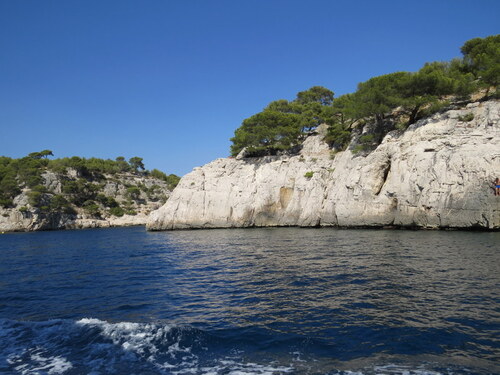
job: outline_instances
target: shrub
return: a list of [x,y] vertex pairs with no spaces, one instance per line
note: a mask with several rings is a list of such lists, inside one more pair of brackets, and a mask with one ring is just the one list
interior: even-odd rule
[[65,182],[63,186],[63,193],[70,195],[70,201],[78,206],[82,206],[86,200],[95,200],[99,186],[95,184],[91,183],[81,177],[79,180],[73,181],[73,180]]
[[15,175],[12,171],[8,170],[4,172],[4,177],[0,181],[0,198],[2,197],[6,199],[11,199],[18,195],[21,191],[16,180]]
[[36,185],[32,187],[32,190],[38,192],[43,193],[47,192],[47,188],[43,185]]
[[141,190],[136,186],[131,186],[127,188],[127,196],[131,199],[135,200],[139,199],[141,192]]
[[27,193],[28,197],[28,200],[31,206],[32,205],[34,207],[40,207],[42,202],[43,195],[41,192],[37,191],[31,191]]
[[43,181],[41,176],[37,175],[30,175],[25,177],[24,181],[26,185],[27,186],[32,188],[39,187],[42,183]]
[[346,122],[348,121],[344,119],[345,123],[333,123],[329,126],[327,134],[324,139],[331,147],[335,147],[336,149],[343,150],[347,147],[351,140],[351,133],[347,126],[351,124]]
[[366,149],[365,145],[362,145],[358,144],[353,147],[352,152],[353,154],[357,154],[362,151],[366,151]]
[[458,117],[458,120],[462,122],[469,122],[473,120],[474,118],[474,114],[471,112],[468,113],[464,115]]
[[360,136],[359,141],[362,144],[368,144],[373,142],[374,140],[374,135],[372,134],[368,134]]
[[376,147],[378,134],[367,134],[360,136],[358,142],[359,142],[352,150],[353,153],[356,154],[362,151],[368,151],[372,150]]
[[50,203],[50,208],[54,210],[59,211],[63,210],[70,206],[69,202],[61,195],[55,195],[51,198]]
[[178,176],[174,174],[170,174],[169,176],[168,174],[166,181],[170,190],[173,190],[178,184],[181,178]]
[[103,206],[113,208],[111,207],[116,207],[118,206],[118,202],[112,197],[107,196],[101,193],[96,196],[96,201],[102,204]]
[[125,213],[125,211],[119,206],[115,207],[110,208],[109,213],[114,216],[120,217],[124,215]]
[[82,206],[86,212],[92,216],[97,217],[99,217],[101,214],[100,210],[98,205],[93,201],[87,200],[89,201],[84,202]]
[[407,121],[398,121],[400,122],[396,123],[395,128],[398,130],[404,131],[405,130],[408,128],[409,124]]
[[13,201],[12,199],[0,196],[0,206],[5,207],[3,208],[8,208],[13,207]]
[[308,179],[311,179],[313,177],[314,173],[313,171],[309,171],[305,173],[304,176],[305,177]]
[[163,172],[162,172],[157,169],[153,169],[149,173],[151,177],[161,180],[165,181],[167,184],[169,189],[172,190],[176,187],[180,180],[180,177],[174,174],[167,175]]
[[167,177],[167,175],[163,172],[157,169],[154,169],[150,171],[150,176],[155,178],[158,179],[166,181]]
[[431,116],[434,114],[439,112],[446,108],[446,107],[450,105],[450,102],[446,100],[442,100],[444,101],[439,101],[432,104],[421,111],[421,117],[423,118]]

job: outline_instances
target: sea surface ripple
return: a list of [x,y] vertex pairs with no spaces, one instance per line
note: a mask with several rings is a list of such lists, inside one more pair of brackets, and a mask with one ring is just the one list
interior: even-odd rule
[[142,227],[92,230],[6,234],[0,236],[0,374],[281,374],[500,374],[500,233],[468,232],[283,228],[146,232]]

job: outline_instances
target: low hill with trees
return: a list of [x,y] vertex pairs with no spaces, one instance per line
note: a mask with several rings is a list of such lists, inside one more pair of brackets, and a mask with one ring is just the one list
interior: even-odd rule
[[72,157],[68,158],[49,159],[53,154],[51,150],[31,153],[25,157],[16,159],[4,156],[0,157],[0,231],[21,230],[54,229],[84,226],[102,226],[113,225],[113,222],[128,222],[122,218],[130,216],[129,223],[142,223],[151,210],[156,209],[168,199],[170,193],[181,179],[173,174],[168,175],[156,169],[150,171],[145,168],[142,157],[132,157],[127,161],[122,155],[113,160],[108,159]]

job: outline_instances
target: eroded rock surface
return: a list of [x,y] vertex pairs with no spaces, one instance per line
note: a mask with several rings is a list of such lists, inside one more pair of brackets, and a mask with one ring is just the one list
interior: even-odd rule
[[[394,132],[386,137],[376,150],[366,155],[354,154],[349,150],[332,155],[321,134],[308,137],[299,156],[290,156],[237,159],[218,159],[187,174],[181,181],[165,205],[151,213],[147,226],[151,230],[269,226],[393,226],[436,228],[473,228],[496,229],[500,227],[500,196],[494,196],[492,182],[500,173],[500,104],[497,100],[480,103],[470,103],[466,108],[448,111],[418,122],[401,134]],[[468,122],[460,121],[468,113],[474,113],[474,119]]]

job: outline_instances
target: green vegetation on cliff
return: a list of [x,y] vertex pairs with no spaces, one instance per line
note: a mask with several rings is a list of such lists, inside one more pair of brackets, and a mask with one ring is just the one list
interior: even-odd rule
[[280,150],[287,150],[298,144],[298,140],[300,132],[298,114],[265,110],[245,120],[244,119],[242,126],[236,130],[234,139],[232,138],[233,144],[230,152],[234,155],[238,154],[240,150],[247,146],[247,152],[256,154],[267,151],[272,152]]
[[332,104],[334,93],[326,88],[315,86],[306,91],[299,92],[296,99],[290,102],[286,100],[280,100],[272,102],[261,112],[243,121],[242,126],[235,131],[235,135],[231,140],[233,144],[231,148],[232,155],[236,155],[245,147],[248,155],[255,155],[272,154],[280,151],[292,149],[300,144],[301,135],[313,129],[328,119],[328,113],[324,111]]
[[[28,212],[30,207],[42,213],[57,213],[74,214],[79,210],[92,217],[100,217],[104,215],[122,216],[124,214],[135,214],[135,207],[147,201],[162,201],[166,199],[164,192],[175,188],[180,178],[174,174],[168,175],[156,169],[149,171],[145,169],[142,157],[131,157],[128,162],[121,156],[113,160],[108,159],[72,157],[49,160],[47,156],[53,156],[52,151],[46,150],[39,152],[34,152],[23,158],[16,159],[0,156],[0,207],[7,208],[16,207],[14,199],[24,192],[26,206],[17,207],[22,212]],[[119,194],[122,199],[120,203],[112,196],[118,194],[119,189],[124,191]]]
[[[297,94],[297,98],[291,102],[282,99],[272,102],[262,111],[244,120],[232,139],[231,153],[234,157],[244,149],[246,156],[274,155],[280,152],[294,152],[308,133],[321,123],[325,123],[330,126],[325,140],[336,149],[345,149],[352,140],[353,135],[359,135],[355,151],[368,150],[376,146],[389,131],[396,129],[404,129],[409,125],[444,108],[452,101],[469,100],[471,94],[481,89],[486,90],[486,96],[499,97],[498,87],[500,79],[500,34],[483,38],[477,38],[467,41],[461,49],[463,58],[445,62],[426,63],[418,72],[398,72],[375,77],[359,84],[356,92],[335,98],[333,92],[323,87],[317,86]],[[368,122],[373,124],[369,134],[360,135],[358,129]]]

